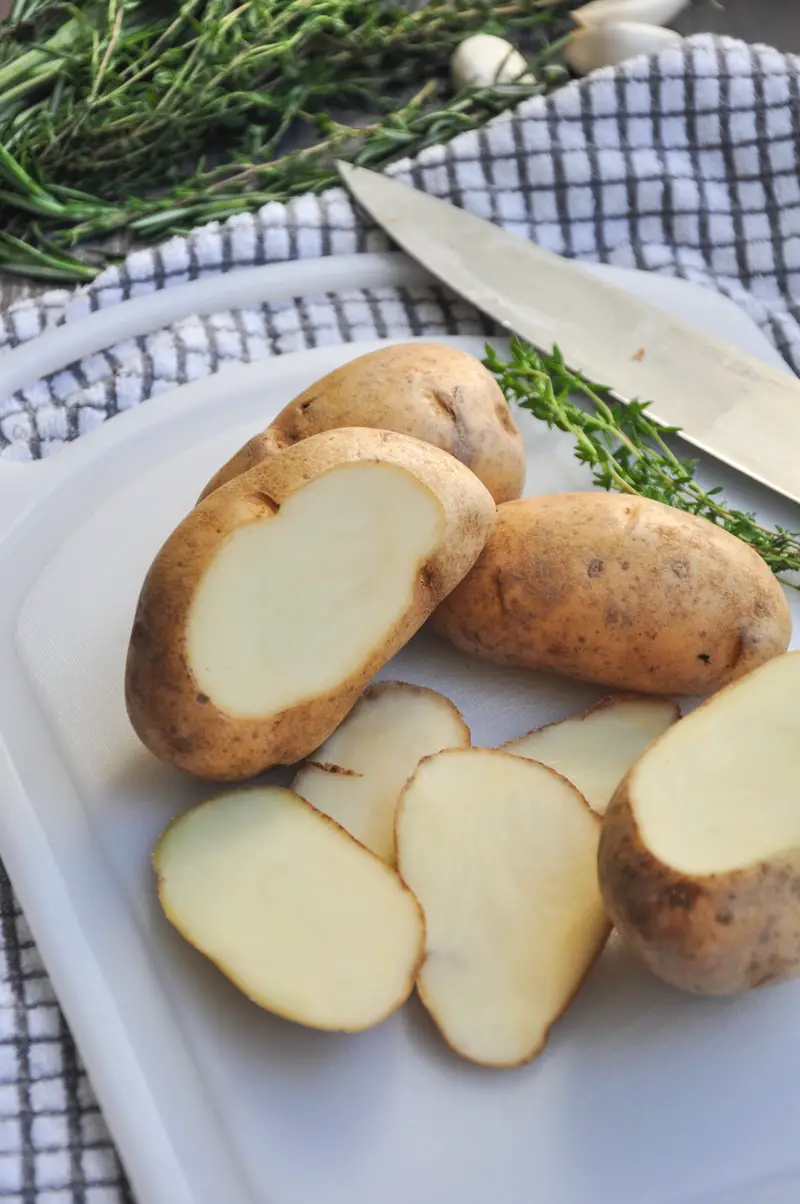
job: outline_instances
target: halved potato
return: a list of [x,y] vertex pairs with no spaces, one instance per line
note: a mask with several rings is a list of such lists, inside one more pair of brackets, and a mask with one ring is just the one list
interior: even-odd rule
[[605,815],[599,851],[599,876],[608,913],[628,944],[657,975],[679,988],[703,994],[726,995],[798,975],[800,962],[800,652],[776,658],[718,693],[663,734],[642,756],[619,787]]
[[163,834],[154,853],[160,903],[170,923],[259,1006],[301,1024],[324,1030],[357,1031],[379,1023],[406,1001],[423,953],[424,925],[419,905],[398,876],[333,822],[290,791],[276,787],[241,789],[212,799],[182,814]]
[[203,490],[200,501],[229,480],[300,441],[325,430],[352,426],[384,429],[410,435],[445,450],[470,467],[498,502],[520,497],[525,477],[525,459],[521,437],[503,393],[492,374],[475,357],[454,347],[433,343],[414,342],[384,347],[350,361],[319,380],[287,404],[266,430],[253,437],[219,470]]
[[438,692],[405,682],[382,682],[370,686],[342,724],[300,770],[292,785],[293,790],[338,823],[388,864],[395,865],[395,812],[400,793],[421,759],[442,749],[470,745],[470,731],[456,707]]
[[488,491],[467,468],[443,451],[401,435],[383,431],[343,429],[317,435],[230,482],[194,509],[170,536],[154,560],[141,590],[128,652],[125,694],[131,721],[142,742],[159,758],[206,779],[239,780],[277,764],[293,764],[320,746],[350,710],[374,673],[414,634],[441,599],[463,577],[480,552],[496,510]]
[[423,760],[400,798],[397,816],[398,870],[423,907],[426,927],[426,951],[417,986],[421,998],[449,1045],[467,1059],[490,1066],[515,1066],[532,1059],[544,1047],[550,1027],[570,1003],[604,945],[610,930],[598,888],[596,861],[600,822],[574,787],[549,768],[510,754],[480,748],[445,751]]
[[503,745],[501,750],[540,762],[559,772],[576,787],[597,814],[603,816],[614,792],[628,770],[649,744],[680,717],[679,707],[671,701],[657,698],[615,696],[603,699],[584,713],[534,730]]

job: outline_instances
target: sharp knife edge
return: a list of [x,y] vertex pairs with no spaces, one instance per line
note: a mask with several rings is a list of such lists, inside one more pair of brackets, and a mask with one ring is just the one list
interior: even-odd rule
[[800,503],[800,381],[676,319],[654,305],[594,276],[579,266],[448,203],[375,172],[340,163],[340,177],[357,202],[397,244],[439,280],[509,330],[548,353],[557,342],[570,368],[609,386],[621,400],[652,400],[651,414],[663,424],[681,427],[681,436],[692,445],[794,501]]

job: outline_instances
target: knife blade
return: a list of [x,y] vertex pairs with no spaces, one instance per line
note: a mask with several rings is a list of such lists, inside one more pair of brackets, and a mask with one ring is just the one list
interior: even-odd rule
[[507,329],[547,353],[557,343],[569,368],[610,387],[617,399],[651,401],[650,414],[664,425],[681,427],[681,436],[689,443],[795,502],[800,502],[800,380],[684,323],[652,304],[600,278],[578,264],[546,250],[460,208],[376,172],[340,162],[340,178],[357,203],[390,238],[437,279]]

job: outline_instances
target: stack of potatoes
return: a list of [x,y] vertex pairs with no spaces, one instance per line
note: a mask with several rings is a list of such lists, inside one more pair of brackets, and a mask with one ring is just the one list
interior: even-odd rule
[[[613,925],[661,978],[692,991],[724,994],[794,975],[800,964],[800,797],[792,789],[800,763],[800,659],[788,652],[791,618],[782,588],[753,549],[706,521],[639,497],[592,492],[522,498],[526,465],[520,434],[494,377],[475,358],[451,347],[411,342],[359,357],[304,391],[220,470],[157,554],[142,586],[129,646],[125,696],[133,728],[153,755],[197,777],[230,784],[223,792],[178,817],[161,838],[154,857],[162,906],[174,925],[259,1005],[309,1026],[353,1032],[378,1023],[403,1003],[415,986],[450,1046],[476,1062],[507,1067],[533,1058],[597,958]],[[497,751],[473,747],[464,720],[447,698],[407,683],[370,685],[374,675],[429,619],[437,632],[471,656],[591,682],[621,692],[583,716],[530,733]],[[293,788],[237,784],[279,765],[299,765]],[[675,695],[713,695],[680,721]]]

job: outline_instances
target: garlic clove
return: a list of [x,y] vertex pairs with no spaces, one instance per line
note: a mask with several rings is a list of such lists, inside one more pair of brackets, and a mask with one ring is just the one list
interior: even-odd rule
[[599,24],[580,29],[570,36],[565,48],[564,58],[571,69],[581,76],[601,67],[615,66],[632,57],[639,55],[650,55],[681,44],[684,39],[677,32],[657,26],[633,22],[617,22],[609,24]]
[[488,87],[498,84],[520,83],[533,84],[536,78],[528,71],[527,63],[523,56],[506,40],[495,35],[477,34],[463,40],[457,47],[451,58],[450,71],[453,86],[457,92],[469,87]]
[[668,24],[688,5],[689,0],[590,0],[590,2],[572,11],[570,15],[577,24],[583,27],[589,27],[612,22],[628,21],[660,26]]

